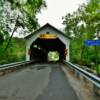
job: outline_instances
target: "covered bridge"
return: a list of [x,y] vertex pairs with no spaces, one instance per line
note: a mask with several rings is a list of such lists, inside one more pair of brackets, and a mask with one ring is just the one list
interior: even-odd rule
[[70,61],[68,60],[70,59],[69,54],[69,50],[70,38],[68,37],[62,32],[53,26],[47,23],[48,24],[46,24],[39,29],[35,31],[35,32],[25,37],[26,41],[26,59],[27,61],[32,60],[47,61],[48,59],[48,53],[50,52],[57,51],[59,54],[59,61],[66,60]]

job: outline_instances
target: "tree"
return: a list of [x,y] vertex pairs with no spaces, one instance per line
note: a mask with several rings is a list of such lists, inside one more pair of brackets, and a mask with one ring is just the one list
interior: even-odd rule
[[[64,17],[63,18],[63,23],[65,26],[65,30],[66,34],[70,36],[70,31],[74,31],[73,32],[75,35],[74,41],[72,41],[71,46],[72,44],[71,48],[71,52],[72,60],[77,62],[78,64],[79,62],[79,60],[83,60],[82,63],[83,64],[88,64],[92,62],[92,59],[94,59],[94,52],[93,48],[95,47],[91,46],[93,47],[86,47],[84,43],[85,40],[89,39],[93,39],[94,37],[94,33],[98,31],[100,31],[100,0],[88,0],[87,4],[83,4],[79,7],[77,11],[73,12],[73,14],[68,14]],[[77,55],[79,56],[74,56]],[[85,22],[85,26],[84,24]],[[79,45],[80,43],[80,47]],[[77,51],[79,52],[76,52]]]
[[45,9],[46,5],[46,4],[44,0],[1,0],[0,3],[0,29],[3,29],[0,31],[4,31],[3,34],[0,32],[1,38],[0,36],[0,40],[2,40],[3,42],[5,32],[5,30],[7,34],[11,33],[12,34],[9,40],[8,39],[8,43],[6,47],[7,49],[8,47],[8,46],[13,36],[14,32],[19,32],[21,34],[25,34],[25,33],[29,34],[30,33],[39,27],[38,21],[36,17],[37,13],[39,13],[44,6]]
[[[36,17],[37,13],[39,13],[40,12],[42,8],[46,8],[46,4],[44,0],[0,0],[0,59],[1,59],[5,60],[6,59],[4,58],[9,59],[5,57],[9,57],[9,55],[13,55],[12,54],[11,50],[12,52],[11,46],[8,49],[9,44],[12,45],[12,44],[9,43],[13,43],[11,41],[11,40],[13,41],[12,39],[15,32],[19,33],[20,34],[29,34],[31,33],[39,27],[38,19]],[[6,53],[5,54],[5,55],[2,54]],[[15,58],[17,58],[16,55]],[[7,61],[10,62],[10,60]],[[4,49],[5,47],[5,51]]]

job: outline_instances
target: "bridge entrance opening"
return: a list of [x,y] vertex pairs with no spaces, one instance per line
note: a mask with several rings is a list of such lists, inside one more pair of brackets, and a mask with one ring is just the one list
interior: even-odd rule
[[52,61],[58,60],[59,61],[61,61],[66,59],[65,51],[66,47],[64,43],[58,38],[46,38],[48,39],[44,38],[37,38],[31,45],[30,50],[30,54],[29,52],[30,56],[30,60],[36,60],[45,62],[53,60]]

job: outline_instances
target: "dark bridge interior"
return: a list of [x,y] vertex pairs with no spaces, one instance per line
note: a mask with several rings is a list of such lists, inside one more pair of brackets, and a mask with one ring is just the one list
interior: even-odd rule
[[65,48],[66,48],[64,43],[58,38],[53,39],[49,39],[37,38],[39,39],[35,39],[37,40],[33,42],[30,48],[30,53],[31,51],[30,55],[30,59],[33,60],[34,59],[40,61],[45,62],[49,61],[48,60],[47,56],[48,58],[48,52],[51,51],[58,51],[59,53],[59,61],[63,61],[61,60],[65,59]]

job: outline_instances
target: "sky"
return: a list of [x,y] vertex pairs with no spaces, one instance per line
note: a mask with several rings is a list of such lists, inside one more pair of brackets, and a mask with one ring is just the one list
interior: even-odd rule
[[68,13],[73,13],[71,12],[76,11],[80,4],[81,6],[82,3],[86,3],[86,0],[46,0],[47,8],[40,11],[42,12],[37,15],[37,16],[40,26],[42,26],[47,23],[49,23],[57,28],[63,28],[64,26],[62,25],[63,19],[62,21],[62,16],[64,16]]
[[[64,25],[62,24],[63,22],[62,17],[66,15],[68,13],[72,13],[78,9],[79,5],[83,4],[81,3],[86,3],[87,0],[45,0],[47,5],[47,8],[41,10],[41,12],[37,15],[38,21],[40,25],[41,26],[46,25],[44,24],[49,23],[55,27],[59,29],[63,29],[62,30],[64,29]],[[16,33],[13,35],[16,36],[23,37],[23,35],[19,35]]]

